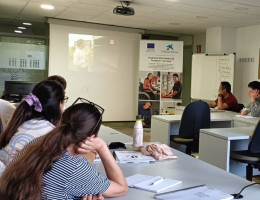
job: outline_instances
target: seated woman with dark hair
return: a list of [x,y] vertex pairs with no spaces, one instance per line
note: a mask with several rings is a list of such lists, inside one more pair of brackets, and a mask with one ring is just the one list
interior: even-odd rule
[[[92,195],[103,194],[104,197],[112,197],[121,196],[127,193],[128,187],[122,172],[112,155],[104,141],[97,136],[102,120],[102,114],[99,109],[103,109],[92,103],[78,103],[66,109],[62,116],[61,124],[48,134],[41,140],[37,142],[26,151],[24,155],[6,169],[0,180],[0,195],[2,199],[10,199],[15,200],[24,199],[28,200],[51,199],[81,199],[85,195]],[[85,153],[90,152],[95,150],[100,156],[107,174],[107,178],[99,174],[89,163],[89,162],[78,155],[78,151],[81,146]]]
[[27,95],[21,103],[16,109],[7,127],[0,136],[0,160],[3,164],[7,166],[13,159],[29,142],[50,132],[60,122],[61,116],[64,100],[64,91],[61,85],[54,81],[42,81],[36,85],[31,94]]

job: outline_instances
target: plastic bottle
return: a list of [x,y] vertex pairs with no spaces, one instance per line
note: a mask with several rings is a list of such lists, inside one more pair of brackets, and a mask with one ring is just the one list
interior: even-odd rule
[[141,115],[137,115],[136,118],[136,120],[133,133],[133,149],[137,151],[140,150],[143,145],[143,129],[142,120],[143,120]]

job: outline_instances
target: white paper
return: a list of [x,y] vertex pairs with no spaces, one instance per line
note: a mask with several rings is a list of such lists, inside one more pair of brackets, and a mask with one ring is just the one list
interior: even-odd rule
[[168,189],[177,185],[181,183],[181,181],[177,180],[167,179],[167,178],[165,179],[161,182],[155,185],[152,185],[152,183],[153,183],[163,178],[164,177],[158,176],[156,176],[151,179],[144,181],[140,183],[135,184],[134,187],[140,189],[152,192],[158,193],[164,190]]
[[222,192],[218,190],[210,188],[206,186],[201,186],[203,187],[191,188],[193,189],[184,190],[166,194],[164,195],[159,195],[155,198],[158,200],[172,200],[170,199],[179,200],[202,200],[200,199],[207,200],[229,200],[233,199],[233,196]]
[[116,156],[118,163],[145,163],[154,162],[155,160],[154,158],[150,156],[146,156],[141,153],[142,152],[128,151],[115,151]]
[[210,108],[210,111],[213,112],[225,112],[225,110],[219,110],[215,108]]
[[126,178],[126,180],[128,184],[129,187],[134,187],[135,184],[140,183],[142,182],[153,178],[153,176],[144,175],[140,174],[135,174],[137,175],[130,176]]
[[250,115],[236,115],[236,117],[243,118],[247,118],[249,119],[256,118]]

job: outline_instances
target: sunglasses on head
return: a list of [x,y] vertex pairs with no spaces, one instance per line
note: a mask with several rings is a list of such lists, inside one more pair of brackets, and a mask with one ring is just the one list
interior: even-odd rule
[[86,103],[91,105],[98,109],[98,110],[100,113],[100,117],[96,124],[92,130],[90,135],[92,135],[93,132],[96,128],[102,118],[103,114],[105,110],[105,109],[98,105],[84,98],[78,97],[73,103],[72,105],[74,105],[78,103]]

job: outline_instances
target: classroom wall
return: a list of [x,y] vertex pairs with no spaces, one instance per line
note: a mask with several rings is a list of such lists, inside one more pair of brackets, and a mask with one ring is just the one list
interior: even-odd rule
[[[260,25],[254,25],[256,26],[252,26],[237,28],[236,46],[237,46],[236,50],[237,56],[236,56],[235,79],[235,84],[234,91],[239,101],[245,104],[249,102],[249,99],[247,93],[247,86],[249,82],[254,80],[258,80],[258,68],[259,60],[260,38]],[[254,62],[239,62],[239,58],[255,58]]]
[[221,50],[221,38],[222,28],[220,27],[211,27],[213,28],[208,28],[206,32],[206,52],[209,53],[222,53]]
[[203,34],[195,34],[194,37],[193,52],[193,53],[197,53],[197,45],[201,45],[201,53],[205,53],[206,51],[206,33],[201,33]]

